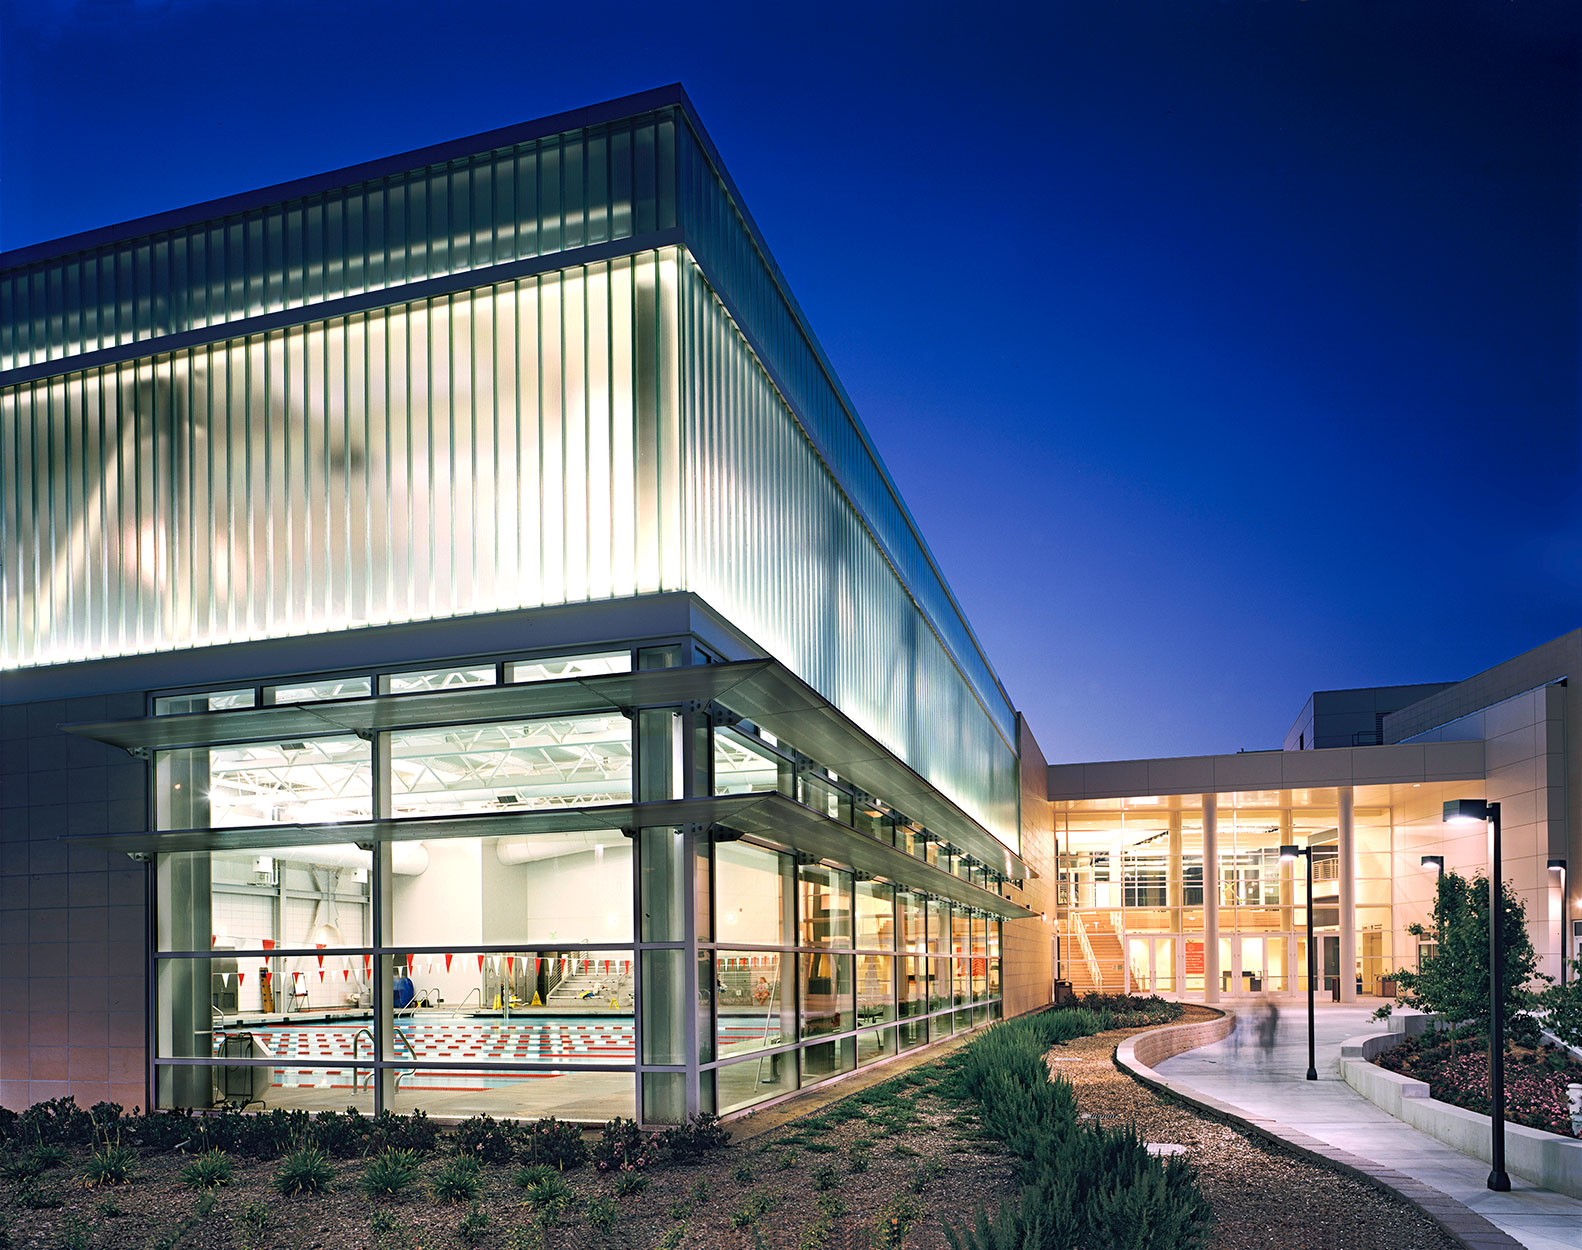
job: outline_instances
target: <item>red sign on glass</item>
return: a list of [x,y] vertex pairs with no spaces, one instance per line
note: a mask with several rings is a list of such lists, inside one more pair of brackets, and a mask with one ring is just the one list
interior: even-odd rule
[[1205,950],[1204,943],[1188,941],[1185,945],[1184,955],[1186,975],[1203,975],[1205,970]]

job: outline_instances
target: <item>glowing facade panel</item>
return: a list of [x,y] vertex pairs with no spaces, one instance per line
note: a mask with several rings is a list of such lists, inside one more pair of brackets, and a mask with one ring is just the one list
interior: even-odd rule
[[1018,817],[1016,759],[882,551],[694,263],[681,265],[685,437],[688,585],[946,793],[1015,848]]
[[0,630],[6,666],[37,665],[679,589],[683,583],[676,406],[676,250],[666,250],[29,383],[0,391]]
[[228,323],[418,281],[653,233],[676,225],[675,187],[676,113],[668,110],[527,141],[235,212],[58,257],[43,259],[0,273],[0,371]]

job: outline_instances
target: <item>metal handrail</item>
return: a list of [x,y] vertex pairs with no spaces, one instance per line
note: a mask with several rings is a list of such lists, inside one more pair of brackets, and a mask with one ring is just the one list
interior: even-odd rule
[[[353,1036],[353,1090],[361,1089],[363,1085],[360,1075],[361,1069],[358,1063],[360,1038],[367,1036],[371,1051],[377,1054],[378,1047],[370,1028],[366,1026],[358,1028]],[[420,1060],[420,1054],[404,1031],[392,1023],[392,1034],[406,1046],[408,1055],[414,1062]],[[396,1072],[395,1085],[399,1088],[402,1077],[416,1074],[416,1067]],[[377,1071],[377,1067],[370,1067],[368,1083],[370,1087]]]
[[1074,926],[1076,930],[1080,949],[1092,981],[1099,990],[1103,990],[1103,982],[1098,963],[1087,934],[1086,927],[1078,916],[1073,916]]

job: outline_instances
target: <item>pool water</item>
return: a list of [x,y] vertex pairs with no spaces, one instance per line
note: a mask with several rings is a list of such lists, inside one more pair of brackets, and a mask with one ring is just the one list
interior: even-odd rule
[[[526,1081],[552,1079],[586,1064],[635,1064],[635,1033],[631,1016],[536,1016],[506,1021],[452,1016],[429,1020],[420,1018],[399,1021],[395,1056],[404,1061],[411,1057],[417,1070],[427,1063],[483,1062],[558,1065],[551,1069],[517,1073],[458,1069],[404,1072],[400,1084],[404,1089],[477,1090],[507,1087]],[[277,1062],[274,1086],[352,1088],[359,1049],[365,1066],[372,1049],[367,1033],[372,1019],[355,1017],[328,1022],[261,1024],[244,1029],[264,1044]],[[762,1016],[752,1019],[718,1020],[717,1042],[722,1055],[747,1043],[762,1042],[767,1032]],[[223,1039],[217,1032],[214,1045],[218,1056]],[[363,1065],[359,1080],[366,1083],[369,1069]]]

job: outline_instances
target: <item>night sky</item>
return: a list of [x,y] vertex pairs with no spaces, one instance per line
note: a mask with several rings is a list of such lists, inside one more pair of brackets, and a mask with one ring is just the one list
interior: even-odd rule
[[678,81],[683,82],[1005,684],[1053,761],[1274,748],[1314,688],[1459,679],[1582,624],[1582,422],[1578,408],[1579,23],[1575,0],[1393,3],[1068,3],[1043,6],[601,5],[0,0],[0,246],[13,247]]

